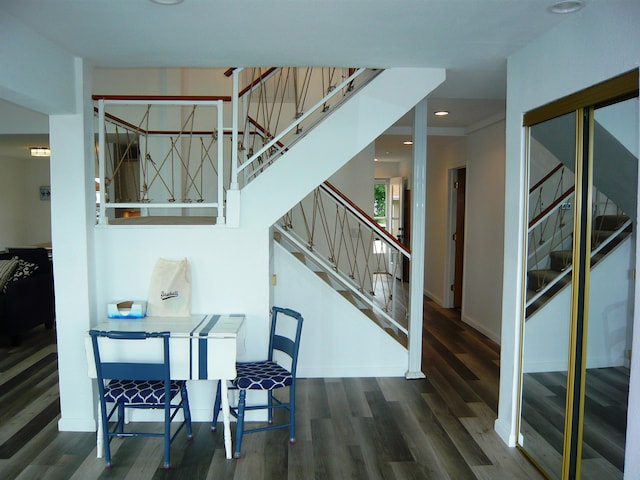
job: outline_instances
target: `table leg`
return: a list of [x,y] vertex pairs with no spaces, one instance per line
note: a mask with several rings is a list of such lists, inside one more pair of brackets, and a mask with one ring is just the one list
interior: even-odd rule
[[97,458],[102,458],[104,453],[103,430],[101,408],[100,402],[98,402],[97,409],[97,433],[96,446]]
[[220,380],[221,388],[221,406],[223,415],[224,433],[225,449],[226,455],[226,459],[232,459],[232,444],[230,422],[230,414],[228,393],[228,389],[226,380]]

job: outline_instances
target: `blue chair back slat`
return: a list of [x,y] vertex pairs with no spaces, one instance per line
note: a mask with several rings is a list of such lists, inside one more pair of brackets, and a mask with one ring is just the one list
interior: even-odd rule
[[[110,331],[90,330],[89,333],[91,337],[96,365],[97,375],[99,379],[155,380],[168,380],[170,376],[169,351],[169,338],[170,334],[168,331],[158,332],[132,331]],[[100,350],[98,344],[98,337],[108,338],[115,340],[129,340],[136,341],[145,340],[151,338],[163,338],[163,356],[162,363],[152,363],[102,362],[100,355]]]
[[297,345],[295,342],[290,339],[279,335],[275,335],[272,340],[272,350],[277,350],[287,354],[293,358],[294,357]]
[[116,362],[101,363],[102,375],[104,379],[137,380],[165,380],[165,367],[164,363],[138,363]]

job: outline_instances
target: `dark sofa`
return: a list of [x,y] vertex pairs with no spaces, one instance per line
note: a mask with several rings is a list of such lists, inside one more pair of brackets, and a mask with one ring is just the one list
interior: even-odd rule
[[52,264],[46,249],[42,248],[12,248],[0,253],[0,260],[5,260],[17,257],[38,267],[31,275],[7,283],[5,292],[0,291],[0,335],[10,337],[13,344],[18,344],[25,333],[39,325],[43,325],[47,328],[53,328],[55,316],[53,275]]

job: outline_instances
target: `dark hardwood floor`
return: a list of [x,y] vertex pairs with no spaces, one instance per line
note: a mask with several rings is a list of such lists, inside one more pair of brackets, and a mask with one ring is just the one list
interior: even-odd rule
[[496,344],[462,323],[457,312],[441,309],[429,301],[425,301],[423,369],[428,378],[417,380],[398,378],[335,378],[298,380],[296,445],[289,445],[287,430],[282,430],[248,435],[243,442],[243,457],[239,460],[225,460],[221,427],[215,435],[205,423],[194,424],[194,439],[190,444],[182,434],[172,444],[172,470],[162,469],[162,447],[159,439],[139,438],[113,441],[113,469],[104,469],[104,460],[96,458],[94,433],[58,432],[59,406],[55,332],[37,328],[18,348],[0,338],[0,404],[4,413],[0,417],[0,479],[84,479],[111,478],[154,479],[159,478],[259,480],[341,479],[428,479],[447,480],[482,479],[500,480],[537,479],[543,478],[519,451],[505,447],[494,431],[498,397],[499,348]]

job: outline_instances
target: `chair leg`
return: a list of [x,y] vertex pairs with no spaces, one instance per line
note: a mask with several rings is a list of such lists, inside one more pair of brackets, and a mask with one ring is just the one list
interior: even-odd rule
[[268,390],[267,393],[267,401],[268,409],[267,407],[268,420],[268,424],[272,424],[273,422],[273,390]]
[[164,462],[163,466],[166,470],[170,468],[170,454],[171,432],[171,409],[168,404],[164,409],[165,416],[164,421]]
[[237,460],[241,455],[241,446],[244,429],[244,419],[246,399],[246,390],[240,388],[239,393],[239,397],[237,409],[237,416],[236,439],[236,446],[234,456]]
[[125,408],[123,403],[119,402],[118,401],[117,408],[117,421],[116,430],[115,430],[118,434],[122,434],[124,432],[125,414]]
[[106,467],[107,468],[111,468],[112,465],[111,460],[109,429],[109,428],[105,402],[101,400],[100,404],[101,428],[101,433],[103,437],[103,445]]
[[187,435],[188,440],[193,440],[192,424],[190,412],[190,409],[186,384],[184,384],[181,388],[182,405],[183,413],[186,425]]
[[294,445],[295,441],[295,386],[291,384],[289,395],[290,393],[289,404],[289,424],[290,436],[289,443]]
[[218,415],[220,411],[221,401],[221,384],[222,380],[217,382],[217,387],[215,400],[213,410],[212,423],[210,428],[212,432],[216,432],[217,428],[217,421]]

